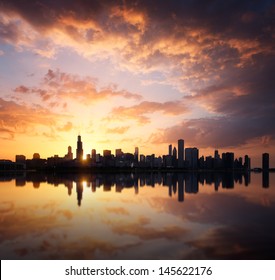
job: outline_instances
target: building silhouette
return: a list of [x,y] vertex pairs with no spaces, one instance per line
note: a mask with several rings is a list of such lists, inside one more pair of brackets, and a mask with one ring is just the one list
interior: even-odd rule
[[83,149],[82,144],[81,137],[79,134],[77,144],[76,155],[76,159],[80,161],[81,160],[83,159]]
[[185,151],[185,155],[186,167],[189,168],[194,169],[198,169],[198,162],[199,152],[197,148],[186,148]]
[[[124,169],[131,170],[132,168],[144,170],[149,169],[190,170],[194,171],[198,170],[231,171],[243,171],[247,172],[251,171],[251,160],[247,154],[243,159],[242,157],[236,158],[233,152],[224,152],[220,157],[218,150],[214,150],[214,155],[204,156],[199,157],[199,149],[195,147],[184,148],[184,139],[178,139],[178,147],[175,147],[171,144],[168,145],[168,154],[160,156],[153,154],[145,155],[139,153],[139,148],[135,146],[134,153],[125,153],[120,149],[115,149],[115,153],[108,149],[103,150],[103,154],[97,153],[95,149],[91,149],[91,154],[87,154],[85,162],[83,159],[83,144],[78,134],[77,141],[76,157],[73,159],[72,147],[68,145],[68,151],[63,158],[55,155],[46,159],[41,159],[39,153],[34,153],[32,159],[27,159],[22,155],[16,155],[16,164],[2,161],[1,169],[17,169],[36,170],[51,169],[72,171],[74,169],[86,169],[90,168],[96,170],[105,168],[109,170],[113,168],[116,169]],[[262,169],[266,172],[273,171],[269,169],[269,154],[265,152],[262,156]],[[269,182],[265,178],[264,182]]]
[[170,144],[168,148],[168,152],[169,156],[172,156],[172,144]]
[[178,142],[178,166],[179,168],[183,168],[184,166],[184,141],[183,139],[179,139]]
[[263,153],[262,156],[262,167],[263,171],[268,171],[269,169],[269,154],[267,153]]
[[139,155],[139,148],[137,147],[135,147],[135,151],[134,155],[135,163],[139,162],[138,161]]
[[70,146],[68,146],[68,152],[65,156],[65,159],[68,160],[73,160],[73,158],[72,147]]

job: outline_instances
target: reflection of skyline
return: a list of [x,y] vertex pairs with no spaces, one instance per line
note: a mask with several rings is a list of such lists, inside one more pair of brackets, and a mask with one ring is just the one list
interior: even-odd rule
[[[72,174],[68,176],[53,176],[53,174],[34,174],[0,183],[1,226],[0,231],[0,255],[5,259],[203,259],[274,259],[274,223],[271,222],[274,216],[275,198],[274,185],[275,173],[270,173],[270,189],[261,188],[262,174],[251,172],[251,182],[245,187],[244,175],[233,176],[234,189],[223,189],[223,185],[230,187],[221,174],[197,174],[171,173],[151,173],[145,174],[90,174]],[[215,183],[212,178],[217,179],[218,191],[215,191]],[[198,189],[191,183],[196,181],[200,184]],[[119,184],[121,193],[115,191]],[[178,198],[183,199],[184,203],[179,203]],[[15,183],[24,185],[15,187]],[[232,177],[227,173],[225,178]],[[139,186],[142,181],[143,187]],[[80,201],[81,207],[77,206]],[[242,185],[239,180],[241,176]]]
[[[145,186],[154,188],[157,185],[168,188],[168,197],[177,196],[179,202],[184,202],[185,194],[195,194],[199,193],[199,186],[209,185],[213,185],[213,191],[218,191],[220,188],[225,189],[233,189],[236,183],[248,187],[251,181],[251,172],[246,172],[242,173],[226,172],[217,173],[213,172],[191,172],[181,173],[167,172],[163,173],[157,172],[150,172],[146,173],[107,173],[85,174],[66,174],[58,175],[39,173],[23,173],[19,176],[13,177],[15,175],[6,176],[0,178],[1,181],[8,181],[14,179],[16,187],[24,187],[27,182],[32,182],[34,188],[39,188],[41,183],[46,183],[57,187],[60,185],[65,185],[69,196],[71,195],[75,185],[77,196],[77,203],[80,207],[83,196],[83,188],[90,188],[92,192],[96,192],[98,188],[103,188],[104,193],[110,191],[114,188],[116,193],[120,193],[125,189],[134,188],[135,195],[139,193],[139,188],[145,187]],[[262,188],[269,188],[269,172],[262,172]]]

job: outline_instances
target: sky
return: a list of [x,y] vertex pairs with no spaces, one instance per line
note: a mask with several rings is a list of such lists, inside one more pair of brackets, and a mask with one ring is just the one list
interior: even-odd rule
[[70,144],[75,155],[77,135],[82,135],[84,154],[91,153],[91,149],[96,149],[99,154],[105,149],[121,148],[125,152],[133,153],[135,147],[139,147],[140,153],[161,155],[168,154],[168,144],[177,145],[177,139],[185,139],[185,147],[198,147],[201,155],[214,155],[214,150],[235,152],[236,156],[251,155],[252,166],[260,165],[262,152],[269,152],[271,164],[275,165],[275,94],[275,43],[275,1],[240,1],[236,0],[222,1],[215,0],[157,1],[143,0],[129,1],[47,0],[27,1],[0,0],[0,158],[14,160],[16,154],[23,154],[30,158],[37,151],[43,159],[55,155],[64,156]]

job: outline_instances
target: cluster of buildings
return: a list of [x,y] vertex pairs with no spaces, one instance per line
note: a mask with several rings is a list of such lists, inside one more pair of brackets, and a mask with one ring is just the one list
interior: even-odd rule
[[[16,155],[15,162],[7,161],[3,163],[0,160],[0,169],[47,169],[58,168],[62,169],[71,168],[134,168],[169,169],[203,170],[251,170],[251,161],[247,154],[244,158],[235,158],[234,153],[230,152],[223,153],[220,155],[218,151],[215,151],[213,156],[199,156],[199,151],[197,147],[185,148],[183,139],[179,139],[176,147],[169,145],[168,150],[168,154],[158,157],[154,154],[148,155],[139,154],[139,147],[135,148],[134,153],[125,153],[120,149],[116,149],[114,154],[112,154],[111,150],[103,150],[103,154],[97,153],[95,149],[91,149],[91,154],[87,154],[85,161],[84,159],[83,145],[80,134],[77,139],[76,157],[73,156],[72,147],[69,145],[67,154],[63,157],[56,155],[43,160],[38,153],[34,154],[32,159],[28,159],[23,155]],[[265,153],[263,156],[263,161],[262,170],[269,170],[269,154]]]

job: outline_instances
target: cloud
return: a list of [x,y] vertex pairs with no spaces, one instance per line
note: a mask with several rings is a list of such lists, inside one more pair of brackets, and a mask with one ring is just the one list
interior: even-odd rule
[[4,140],[10,140],[14,139],[14,136],[15,132],[13,130],[2,127],[1,126],[4,124],[1,124],[0,128],[1,135],[0,138]]
[[7,13],[0,11],[0,41],[14,46],[17,51],[27,50],[48,58],[51,58],[55,55],[56,49],[52,42],[49,38],[41,37],[41,33],[32,26],[21,17],[17,15],[12,11],[7,11]]
[[128,131],[130,127],[128,126],[124,126],[126,127],[122,127],[110,128],[106,130],[107,133],[118,134],[123,134]]
[[59,128],[60,132],[61,131],[67,132],[72,130],[73,126],[72,122],[68,121],[64,126]]
[[[275,31],[271,24],[274,13],[274,8],[270,2],[266,1],[252,4],[248,1],[237,2],[229,0],[226,4],[210,1],[196,1],[180,3],[173,1],[167,3],[157,4],[153,1],[138,1],[134,3],[110,1],[79,2],[77,6],[71,2],[61,4],[45,1],[21,4],[16,1],[2,1],[2,7],[5,12],[2,16],[3,32],[2,36],[5,41],[9,36],[11,44],[33,47],[33,51],[41,54],[48,53],[50,57],[62,47],[67,47],[72,49],[82,56],[91,60],[99,59],[112,61],[116,67],[144,74],[150,72],[157,72],[162,74],[164,80],[158,82],[171,85],[177,88],[184,94],[189,94],[195,89],[201,86],[210,86],[226,76],[228,68],[232,71],[244,66],[244,72],[249,72],[249,68],[254,65],[253,56],[263,54],[269,57],[274,55],[273,40]],[[21,33],[28,35],[23,39]]]
[[17,93],[29,93],[30,89],[27,87],[22,85],[17,87],[13,90]]
[[34,127],[41,126],[47,131],[54,128],[63,117],[62,115],[54,113],[38,105],[31,106],[21,105],[12,101],[7,101],[1,98],[0,99],[0,128],[4,135],[7,135],[3,138],[12,139],[16,133],[20,133],[18,134],[34,133]]
[[[259,119],[256,121],[249,121],[248,119],[239,117],[233,118],[220,117],[216,118],[206,118],[187,120],[179,124],[162,130],[156,133],[152,133],[148,140],[154,144],[169,143],[176,143],[178,139],[183,137],[188,144],[188,145],[203,148],[220,148],[241,146],[256,138],[261,138],[267,131],[273,134],[267,134],[270,140],[270,137],[274,138],[275,136],[274,132],[269,129],[271,123],[271,119]],[[266,126],[261,126],[262,122]]]
[[138,100],[142,99],[141,95],[129,92],[125,90],[118,90],[116,85],[112,84],[104,88],[98,89],[96,79],[89,77],[81,77],[77,75],[74,75],[56,70],[49,69],[47,73],[45,74],[41,84],[41,88],[33,87],[27,87],[23,85],[18,86],[14,90],[15,93],[25,93],[34,94],[40,97],[45,102],[50,100],[61,104],[63,107],[65,99],[72,99],[86,105],[100,101],[104,101],[109,98],[120,98]]
[[[246,59],[252,55],[263,51],[272,52],[272,37],[274,33],[271,23],[273,13],[271,4],[267,1],[251,5],[248,0],[238,4],[234,1],[230,1],[226,5],[217,3],[211,1],[183,3],[174,2],[158,4],[152,1],[138,1],[134,4],[129,2],[119,3],[115,1],[86,2],[82,1],[76,5],[68,1],[62,5],[45,1],[37,3],[27,3],[23,5],[14,1],[3,1],[2,6],[5,12],[5,22],[12,24],[13,29],[6,23],[5,29],[9,28],[13,30],[19,20],[32,30],[29,34],[40,33],[44,39],[44,48],[39,48],[38,38],[29,38],[40,52],[47,51],[48,45],[57,49],[61,46],[71,47],[80,54],[87,57],[96,56],[101,57],[105,56],[115,58],[120,57],[121,62],[126,67],[142,70],[150,68],[165,71],[165,67],[173,67],[177,72],[182,67],[194,68],[197,63],[208,66],[211,55],[221,48],[229,49],[234,58]],[[12,37],[19,37],[18,32]],[[45,48],[45,42],[49,43]]]
[[[224,3],[217,1],[171,1],[162,3],[140,0],[134,2],[102,1],[81,1],[77,3],[62,1],[54,2],[42,1],[35,2],[2,1],[0,23],[0,37],[3,42],[13,45],[18,49],[32,51],[43,56],[53,57],[59,50],[67,48],[90,60],[108,61],[118,69],[127,70],[140,75],[142,82],[146,80],[175,88],[186,97],[179,102],[172,101],[164,103],[145,101],[130,107],[121,106],[113,109],[108,119],[124,120],[128,119],[137,121],[142,125],[150,122],[149,114],[156,112],[171,116],[180,116],[194,105],[203,109],[214,117],[197,118],[186,120],[163,132],[163,137],[153,135],[154,141],[159,142],[176,137],[169,136],[173,132],[183,132],[188,138],[195,137],[193,141],[196,145],[225,147],[244,144],[254,138],[267,136],[273,139],[274,131],[272,124],[274,117],[274,80],[272,76],[274,72],[274,44],[275,30],[273,22],[275,9],[272,1],[237,1],[231,0]],[[41,88],[29,88],[26,93],[39,95],[44,102],[58,102],[62,99],[74,99],[86,105],[112,97],[139,100],[142,96],[108,86],[104,89],[98,89],[96,81],[89,77],[83,78],[56,70],[50,70],[45,76]],[[23,93],[25,88],[17,89]],[[148,78],[147,74],[155,74]]]
[[122,106],[116,107],[111,111],[110,116],[106,118],[111,120],[115,119],[120,120],[124,120],[133,119],[137,121],[141,124],[145,124],[150,122],[150,118],[146,115],[159,112],[169,116],[175,116],[182,115],[190,111],[182,102],[175,101],[163,102],[165,103],[146,101],[144,101],[138,104],[128,107]]
[[271,74],[275,69],[274,65],[275,59],[262,54],[253,57],[254,64],[248,70],[243,68],[227,71],[225,76],[218,83],[195,90],[193,95],[183,98],[187,103],[200,105],[216,116],[212,118],[193,119],[182,123],[164,132],[164,138],[170,138],[168,135],[177,131],[181,131],[191,140],[192,136],[195,143],[205,146],[218,146],[222,147],[246,144],[254,138],[260,138],[268,136],[269,139],[274,139],[275,135],[275,130],[272,124],[275,117],[274,109],[275,99],[273,92],[275,85],[274,79],[271,78]]

